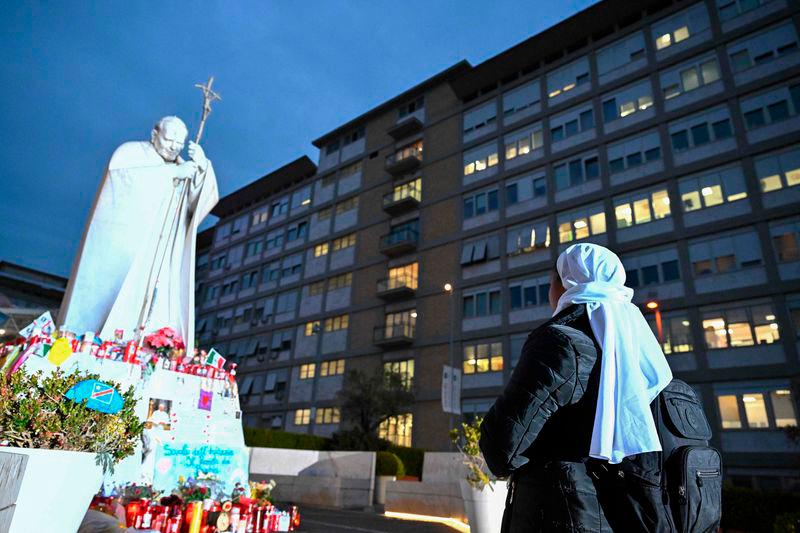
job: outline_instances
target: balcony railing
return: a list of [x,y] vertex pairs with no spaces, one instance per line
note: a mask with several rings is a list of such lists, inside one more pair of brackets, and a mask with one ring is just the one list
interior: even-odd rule
[[417,189],[407,189],[409,190],[393,191],[383,196],[383,210],[390,214],[395,215],[405,211],[418,208],[422,192]]
[[373,331],[373,341],[375,345],[385,347],[403,346],[414,343],[415,329],[415,322],[402,322],[394,324],[377,327]]
[[416,249],[418,241],[418,231],[409,228],[397,231],[393,231],[381,237],[379,247],[379,251],[385,255],[390,256],[398,255],[412,250]]
[[396,140],[400,140],[413,134],[417,133],[423,129],[423,123],[415,116],[411,116],[403,120],[399,121],[394,125],[388,128],[387,133]]
[[410,275],[405,275],[391,278],[382,279],[377,282],[377,296],[386,300],[396,299],[415,295],[418,282],[417,278]]
[[422,149],[416,146],[412,146],[399,151],[394,154],[390,155],[386,158],[385,165],[387,172],[394,175],[401,175],[412,171],[419,167],[422,163]]

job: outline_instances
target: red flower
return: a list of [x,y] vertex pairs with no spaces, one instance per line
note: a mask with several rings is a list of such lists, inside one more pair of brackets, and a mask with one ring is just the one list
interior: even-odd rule
[[200,488],[200,493],[204,495],[207,493],[207,488],[203,487]]

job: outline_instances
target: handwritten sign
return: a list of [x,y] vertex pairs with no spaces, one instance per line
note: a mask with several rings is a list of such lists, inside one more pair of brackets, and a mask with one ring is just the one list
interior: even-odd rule
[[229,447],[208,444],[186,443],[164,443],[158,447],[155,462],[155,473],[153,479],[153,485],[156,490],[170,491],[177,486],[177,481],[180,476],[187,478],[192,477],[196,478],[199,472],[206,474],[213,474],[219,481],[218,488],[230,496],[236,482],[247,485],[249,456],[245,448]]

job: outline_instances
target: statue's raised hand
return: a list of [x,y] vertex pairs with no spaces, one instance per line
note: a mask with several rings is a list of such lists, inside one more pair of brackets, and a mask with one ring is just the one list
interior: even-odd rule
[[188,149],[188,153],[190,160],[194,161],[197,165],[198,169],[203,172],[207,169],[208,161],[201,146],[193,141],[189,141]]

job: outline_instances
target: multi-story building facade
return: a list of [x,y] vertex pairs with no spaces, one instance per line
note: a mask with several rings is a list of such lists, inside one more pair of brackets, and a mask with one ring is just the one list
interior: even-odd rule
[[17,337],[19,330],[25,327],[42,314],[49,311],[54,318],[58,315],[58,311],[67,285],[67,278],[4,261],[0,261],[0,348],[4,342],[14,341]]
[[209,338],[242,360],[240,388],[248,400],[244,422],[328,435],[341,424],[334,399],[346,368],[384,368],[405,374],[417,398],[408,414],[382,426],[381,434],[397,442],[432,449],[446,449],[450,417],[441,411],[441,367],[456,358],[463,370],[461,407],[465,417],[486,412],[514,367],[527,333],[551,315],[547,300],[549,271],[559,252],[574,242],[597,242],[616,251],[676,375],[692,384],[702,398],[731,481],[763,487],[789,487],[799,482],[797,451],[784,430],[797,424],[800,322],[800,114],[799,6],[789,0],[648,2],[608,1],[595,5],[475,67],[462,62],[314,141],[320,152],[317,169],[307,159],[293,175],[286,167],[252,185],[264,198],[244,189],[225,199],[207,262],[216,268],[203,281],[206,298],[198,306],[200,333],[214,324]]

